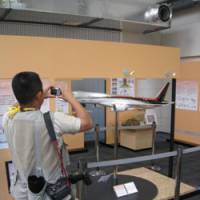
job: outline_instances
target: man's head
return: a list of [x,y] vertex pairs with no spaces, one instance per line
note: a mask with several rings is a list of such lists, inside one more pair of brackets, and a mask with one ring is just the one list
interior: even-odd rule
[[15,96],[20,105],[27,105],[32,103],[36,104],[36,106],[40,107],[43,101],[43,89],[41,80],[38,74],[34,72],[21,72],[17,74],[16,74],[13,79],[12,82],[12,88]]

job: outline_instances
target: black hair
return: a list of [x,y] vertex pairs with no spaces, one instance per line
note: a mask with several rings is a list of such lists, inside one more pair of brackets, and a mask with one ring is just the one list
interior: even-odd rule
[[38,74],[34,72],[30,72],[26,71],[25,72],[21,72],[15,75],[12,81],[12,88],[15,96],[17,100],[20,104],[24,104],[31,103],[32,101],[39,91],[43,91],[42,82]]

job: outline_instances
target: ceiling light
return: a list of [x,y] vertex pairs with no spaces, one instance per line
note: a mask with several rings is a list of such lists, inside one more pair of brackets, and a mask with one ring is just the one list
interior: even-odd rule
[[169,72],[165,73],[165,78],[169,79],[174,78],[176,77],[176,73],[174,72]]
[[134,70],[130,72],[129,75],[132,76],[136,73],[135,72]]
[[172,16],[172,9],[169,5],[165,4],[158,4],[154,6],[149,8],[144,14],[144,19],[149,22],[159,22],[157,21],[165,22],[169,22],[171,20]]

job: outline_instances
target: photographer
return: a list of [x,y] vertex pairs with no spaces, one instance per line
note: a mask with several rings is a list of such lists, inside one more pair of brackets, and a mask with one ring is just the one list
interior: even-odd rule
[[[13,77],[12,84],[12,88],[15,96],[18,102],[9,112],[4,115],[3,120],[3,128],[7,138],[12,157],[13,162],[16,169],[16,172],[11,184],[11,193],[15,200],[43,199],[45,200],[49,198],[45,191],[45,186],[42,186],[44,191],[40,192],[37,196],[33,194],[28,186],[28,178],[31,176],[36,175],[37,172],[38,162],[41,169],[41,173],[40,176],[43,177],[46,183],[55,184],[58,179],[63,176],[60,167],[60,161],[51,140],[44,122],[43,113],[39,110],[45,98],[51,98],[56,96],[50,94],[50,87],[44,90],[43,89],[41,80],[38,74],[34,72],[20,72]],[[63,90],[58,97],[61,98],[71,104],[72,108],[76,114],[76,117],[59,112],[51,112],[50,114],[53,125],[55,131],[59,149],[63,152],[63,144],[62,133],[75,133],[88,130],[92,127],[92,121],[88,113],[72,95],[69,91]],[[68,151],[62,154],[64,162],[65,168],[69,163]],[[35,158],[38,150],[40,150],[39,161]],[[35,139],[35,135],[39,134],[39,143]]]

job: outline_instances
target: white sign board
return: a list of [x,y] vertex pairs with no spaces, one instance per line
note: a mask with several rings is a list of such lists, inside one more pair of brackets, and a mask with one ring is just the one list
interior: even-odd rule
[[176,108],[179,109],[189,110],[196,111],[198,110],[198,82],[196,81],[186,81],[178,80],[176,84]]
[[145,112],[145,123],[148,124],[152,124],[154,121],[157,125],[158,123],[158,119],[157,118],[156,111],[153,109],[146,109]]

